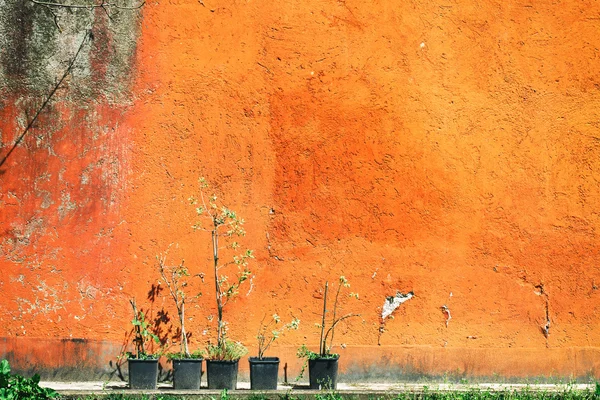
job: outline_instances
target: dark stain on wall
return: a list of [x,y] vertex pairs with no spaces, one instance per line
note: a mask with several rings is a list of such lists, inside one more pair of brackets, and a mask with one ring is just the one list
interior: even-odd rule
[[86,34],[91,31],[95,39],[86,44],[71,71],[72,81],[62,85],[70,89],[65,95],[72,100],[95,98],[110,94],[111,100],[128,99],[129,85],[141,17],[143,9],[123,10],[107,8],[108,15],[102,8],[86,9],[59,7],[48,7],[27,1],[8,0],[5,7],[0,7],[0,102],[12,93],[32,97],[47,95],[68,67]]
[[0,58],[0,62],[4,65],[5,70],[12,80],[24,77],[28,67],[27,50],[27,39],[31,36],[33,20],[33,11],[30,3],[22,2],[16,2],[8,6],[8,21],[13,21],[12,26],[13,29],[7,30],[8,42],[7,48],[11,48],[14,50],[5,57]]

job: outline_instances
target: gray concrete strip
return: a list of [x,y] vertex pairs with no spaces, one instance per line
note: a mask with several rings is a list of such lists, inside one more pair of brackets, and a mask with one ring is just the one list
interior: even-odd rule
[[[463,384],[455,383],[339,383],[336,392],[347,393],[367,392],[380,393],[421,392],[425,391],[444,392],[464,392],[473,390],[488,391],[541,391],[554,392],[577,391],[595,391],[595,384],[514,384],[492,383]],[[128,389],[127,382],[109,381],[110,382],[93,381],[87,382],[81,381],[79,382],[40,382],[41,386],[51,388],[61,393],[78,392],[83,393],[132,392],[137,392]],[[277,392],[281,394],[291,391],[297,394],[309,394],[316,391],[309,391],[307,385],[279,385]],[[160,382],[156,391],[148,391],[157,393],[174,394],[181,392],[174,390],[169,382]],[[231,392],[250,392],[250,382],[238,382],[237,390]],[[197,391],[207,394],[211,393],[215,394],[222,392],[218,390],[209,390],[204,387]],[[181,391],[185,393],[190,393],[190,391]]]

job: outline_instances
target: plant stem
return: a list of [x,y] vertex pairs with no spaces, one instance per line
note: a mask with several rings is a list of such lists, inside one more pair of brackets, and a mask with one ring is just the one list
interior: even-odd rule
[[324,341],[324,340],[325,319],[327,310],[326,308],[327,304],[328,282],[327,280],[325,285],[324,292],[324,300],[323,304],[322,321],[321,327],[320,344],[320,354],[322,357],[325,356],[326,349],[326,345]]
[[181,334],[182,350],[186,357],[190,357],[189,352],[187,336],[184,323],[185,321],[185,302],[182,298],[180,310],[179,316],[180,314]]
[[[135,325],[135,332],[136,340],[135,338],[137,357],[139,358],[141,354],[145,354],[144,343],[143,338],[141,333],[141,329],[140,325]],[[134,314],[134,318],[137,322],[139,316],[136,305],[135,299],[130,299],[130,303],[132,306]]]
[[326,343],[327,337],[331,331],[332,332],[334,330],[336,325],[343,320],[344,320],[351,317],[357,317],[361,315],[359,314],[351,314],[353,313],[345,315],[334,321],[333,320],[332,326],[327,330],[324,340]]
[[[185,329],[185,317],[184,313],[185,301],[185,296],[178,290],[178,272],[172,269],[171,274],[171,280],[167,279],[165,272],[165,267],[166,255],[159,257],[157,256],[159,264],[159,271],[175,303],[180,322],[181,332],[180,344],[181,348],[181,352],[189,357],[187,336]],[[183,260],[180,266],[180,268],[183,268]]]
[[331,336],[329,348],[330,350],[333,346],[334,330],[336,318],[338,299],[341,290],[342,284],[341,280],[338,285],[338,288],[334,302],[333,314],[332,319]]
[[223,344],[222,319],[223,307],[222,300],[221,291],[218,272],[218,262],[219,258],[218,251],[218,223],[216,217],[213,217],[213,221],[214,227],[212,233],[213,252],[215,281],[216,297],[218,315],[217,326],[217,344],[220,348]]

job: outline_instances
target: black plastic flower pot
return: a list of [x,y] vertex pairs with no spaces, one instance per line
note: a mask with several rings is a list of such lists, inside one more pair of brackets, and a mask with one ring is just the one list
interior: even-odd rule
[[202,366],[202,359],[173,359],[173,385],[174,389],[199,389],[201,384]]
[[334,357],[336,358],[318,358],[313,360],[309,360],[309,379],[310,389],[320,390],[321,389],[336,389],[337,385],[338,362],[339,356]]
[[129,377],[129,387],[132,389],[156,389],[157,385],[158,371],[158,359],[149,359],[145,360],[139,359],[128,359]]
[[264,357],[260,359],[257,357],[249,357],[250,373],[251,390],[276,390],[278,381],[278,370],[280,361],[278,357]]
[[232,361],[214,360],[206,360],[208,389],[222,389],[235,390],[237,385],[238,363],[240,359]]

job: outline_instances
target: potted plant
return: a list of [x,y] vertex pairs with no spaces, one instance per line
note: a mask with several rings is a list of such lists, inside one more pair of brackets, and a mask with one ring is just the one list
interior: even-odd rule
[[[217,315],[216,344],[209,343],[207,349],[207,379],[209,389],[235,389],[237,384],[238,363],[240,358],[248,352],[242,343],[231,340],[227,336],[227,325],[223,318],[223,311],[227,304],[236,296],[241,285],[249,278],[251,273],[248,267],[248,260],[254,257],[251,250],[234,255],[230,261],[222,262],[220,258],[220,251],[224,249],[230,252],[237,252],[240,247],[234,238],[244,236],[245,232],[243,228],[244,220],[238,217],[236,213],[228,208],[217,204],[217,196],[213,194],[207,201],[203,193],[208,187],[205,178],[200,178],[200,199],[190,197],[190,203],[195,206],[197,215],[209,221],[209,229],[204,228],[200,221],[192,227],[196,230],[210,232],[211,236],[213,261],[212,265],[214,274],[215,292]],[[237,274],[232,283],[223,272],[233,266],[237,266]],[[219,247],[223,243],[223,248]]]
[[[297,357],[307,359],[309,371],[309,384],[311,389],[320,389],[325,388],[334,390],[337,386],[337,378],[339,354],[330,352],[332,351],[335,331],[336,326],[342,321],[352,317],[357,317],[361,315],[352,313],[338,316],[338,305],[339,297],[342,287],[349,288],[350,286],[347,280],[344,276],[340,276],[338,286],[333,304],[332,315],[329,320],[326,315],[329,311],[327,307],[327,298],[329,286],[328,282],[325,283],[323,298],[323,309],[319,326],[321,330],[318,353],[311,351],[304,345],[297,351]],[[349,296],[358,299],[358,293],[350,293]],[[301,371],[300,375],[301,377],[306,367],[306,362]]]
[[154,354],[147,351],[147,344],[152,341],[160,345],[159,337],[150,331],[150,325],[146,320],[145,313],[137,308],[135,300],[131,298],[130,303],[133,309],[134,316],[132,323],[134,327],[133,334],[133,343],[135,348],[135,352],[127,352],[129,375],[129,385],[131,389],[156,389],[158,374],[158,360],[160,352]]
[[[202,350],[189,351],[188,335],[185,324],[185,308],[187,299],[185,289],[188,285],[186,277],[190,276],[188,269],[184,266],[184,259],[178,266],[166,266],[166,254],[157,257],[158,268],[161,276],[161,280],[166,286],[175,304],[178,316],[179,327],[178,331],[180,348],[179,352],[167,354],[167,358],[173,363],[173,385],[174,389],[199,389],[201,384],[203,354]],[[200,297],[201,293],[198,293],[194,298]]]
[[297,330],[300,322],[296,317],[289,323],[284,325],[279,329],[274,329],[280,322],[280,318],[277,314],[273,314],[271,320],[265,325],[263,316],[257,335],[258,345],[258,357],[249,357],[251,390],[277,390],[279,360],[280,361],[278,357],[263,357],[266,351],[277,338],[287,330],[292,329]]
[[222,389],[235,390],[237,385],[238,368],[239,364],[239,359],[247,353],[247,349],[242,343],[234,341],[224,336],[215,344],[209,343],[207,347],[207,380],[209,389]]

